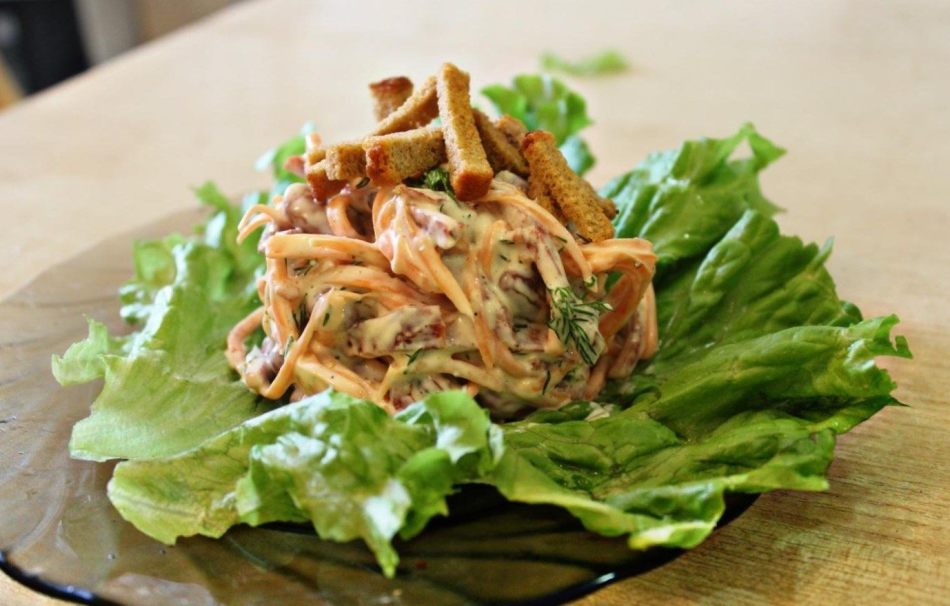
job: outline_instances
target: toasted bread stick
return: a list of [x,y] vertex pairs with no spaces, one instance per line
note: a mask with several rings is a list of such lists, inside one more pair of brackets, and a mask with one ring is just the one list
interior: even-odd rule
[[520,149],[521,142],[528,131],[524,124],[519,120],[509,115],[505,114],[496,120],[495,125],[505,136],[512,145]]
[[505,170],[524,176],[528,176],[528,166],[519,149],[513,145],[502,131],[497,128],[487,115],[477,109],[472,109],[477,130],[488,161],[495,173]]
[[305,136],[305,161],[314,164],[324,159],[326,154],[326,148],[323,146],[321,137],[316,132],[311,132]]
[[[506,139],[516,147],[519,148],[524,137],[528,131],[521,121],[507,114],[498,118],[494,123],[497,130],[505,135]],[[599,198],[601,207],[607,217],[611,219],[618,213],[615,205],[610,199]],[[483,143],[485,143],[484,136]],[[489,159],[491,162],[491,155]]]
[[602,210],[607,217],[607,218],[612,220],[617,214],[617,210],[616,206],[613,201],[605,198],[598,197]]
[[375,137],[369,137],[364,142],[366,153],[366,174],[375,185],[395,185],[410,177],[416,176],[433,167],[445,162],[446,154],[441,127],[435,126],[410,131]]
[[341,190],[346,183],[345,181],[335,181],[328,178],[326,170],[326,161],[322,160],[314,164],[305,161],[305,176],[315,198],[318,200],[324,201]]
[[438,104],[449,167],[449,172],[452,186],[459,199],[468,200],[479,198],[487,192],[494,174],[489,164],[478,133],[470,104],[469,85],[469,76],[454,65],[447,63],[442,66],[437,79]]
[[527,195],[555,217],[561,224],[566,224],[567,220],[548,193],[545,187],[536,174],[532,173],[528,179],[528,186]]
[[569,221],[573,223],[578,233],[589,240],[596,242],[613,237],[613,227],[602,209],[599,198],[587,182],[573,172],[558,149],[553,135],[544,131],[534,131],[525,136],[521,149],[530,166],[531,174],[537,177],[554,199]]
[[327,151],[326,148],[321,147],[306,151],[304,155],[305,162],[311,165],[315,164],[325,159]]
[[322,146],[322,141],[320,137],[317,133],[309,133],[305,138],[305,151],[301,158],[303,166],[303,170],[300,176],[306,178],[310,168],[325,159],[326,155],[326,148]]
[[594,188],[586,179],[582,179],[583,182],[588,190],[590,195],[594,196],[597,200],[600,207],[608,219],[613,219],[617,213],[617,209],[613,201],[599,196]]
[[382,135],[409,130],[429,124],[439,113],[436,90],[436,79],[432,76],[399,107],[378,123],[370,135]]
[[374,113],[377,121],[381,121],[402,105],[410,96],[413,90],[413,84],[409,78],[401,76],[389,78],[369,84],[369,88],[374,101]]
[[366,164],[362,140],[342,143],[329,147],[326,152],[326,170],[328,178],[335,180],[349,180],[358,179],[364,176]]
[[310,133],[305,138],[306,149],[303,155],[304,165],[304,175],[311,189],[314,196],[317,200],[325,200],[339,191],[344,186],[345,182],[335,182],[329,179],[326,172],[326,164],[324,160],[326,155],[326,149],[322,144],[320,136],[316,133]]
[[599,196],[594,188],[586,179],[582,179],[583,182],[590,195],[596,198],[601,209],[607,217],[607,218],[612,220],[617,215],[617,209],[613,201]]

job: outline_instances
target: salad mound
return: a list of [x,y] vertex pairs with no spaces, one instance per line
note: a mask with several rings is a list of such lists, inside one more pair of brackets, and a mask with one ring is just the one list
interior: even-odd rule
[[[269,401],[248,390],[229,366],[225,353],[228,332],[259,305],[257,281],[264,267],[255,236],[236,243],[242,211],[209,182],[195,191],[211,212],[195,237],[177,235],[134,244],[134,276],[120,291],[122,317],[136,328],[128,335],[113,335],[97,320],[89,320],[89,336],[53,359],[53,373],[62,385],[105,380],[89,416],[75,425],[69,447],[73,457],[96,461],[119,459],[107,493],[121,515],[145,533],[167,544],[196,533],[217,538],[234,525],[286,521],[311,523],[321,538],[338,541],[364,539],[387,576],[395,574],[399,560],[391,540],[419,535],[433,516],[447,514],[446,496],[468,482],[492,485],[510,501],[563,506],[594,533],[626,537],[631,548],[692,547],[709,535],[723,511],[725,491],[825,490],[836,437],[892,403],[893,380],[873,362],[878,355],[911,356],[903,337],[891,338],[896,316],[863,319],[856,306],[840,300],[824,264],[831,250],[782,234],[771,216],[778,210],[759,190],[758,174],[784,152],[747,124],[730,138],[688,140],[677,149],[656,153],[599,190],[618,207],[613,222],[616,238],[641,238],[653,243],[659,349],[627,376],[609,380],[597,396],[500,424],[463,389],[433,393],[391,415],[371,401],[328,390],[293,401]],[[496,85],[484,91],[499,109],[533,129],[549,130],[572,168],[580,174],[595,161],[578,133],[590,123],[582,98],[548,76],[519,76],[511,86]],[[306,152],[302,134],[267,155],[278,195],[301,178],[284,168],[286,159]],[[242,207],[268,203],[269,191],[249,196]],[[752,153],[737,158],[741,143]]]
[[295,401],[330,388],[377,404],[392,414],[431,393],[463,389],[491,411],[495,419],[518,417],[535,408],[557,408],[573,400],[595,398],[608,379],[627,378],[638,363],[654,355],[657,343],[655,299],[651,282],[656,259],[648,240],[614,237],[611,220],[617,209],[569,166],[549,130],[530,131],[519,119],[506,114],[495,121],[470,104],[469,75],[449,63],[416,90],[409,78],[391,78],[369,86],[377,102],[377,126],[362,140],[325,145],[316,133],[307,134],[304,154],[288,156],[284,167],[307,182],[291,184],[265,204],[251,205],[238,226],[238,242],[262,230],[258,246],[265,259],[265,273],[258,281],[261,305],[238,323],[228,336],[227,359],[248,387],[268,399]]

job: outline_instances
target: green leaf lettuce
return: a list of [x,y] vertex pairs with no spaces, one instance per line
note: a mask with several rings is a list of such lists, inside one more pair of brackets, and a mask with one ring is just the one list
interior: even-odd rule
[[135,244],[135,276],[120,290],[124,306],[121,314],[129,321],[142,324],[137,332],[121,337],[110,336],[104,325],[91,319],[88,338],[70,347],[62,357],[53,356],[52,371],[59,383],[66,385],[104,378],[104,387],[92,407],[92,414],[75,425],[69,447],[73,457],[97,460],[162,456],[186,449],[264,411],[267,406],[244,387],[229,368],[223,354],[226,336],[234,324],[257,306],[254,277],[263,264],[253,238],[238,246],[235,242],[240,209],[230,204],[212,184],[206,184],[197,190],[200,199],[214,210],[198,240],[174,235],[161,240]]
[[166,459],[129,461],[118,464],[109,486],[109,497],[122,515],[146,533],[167,543],[179,536],[198,534],[219,537],[232,525],[242,522],[256,525],[277,520],[310,521],[322,538],[339,541],[361,538],[371,547],[386,575],[393,575],[398,558],[390,543],[397,534],[407,538],[419,533],[432,516],[447,513],[445,498],[457,483],[475,480],[494,466],[497,428],[488,421],[487,412],[466,395],[457,391],[435,394],[392,417],[371,402],[356,400],[340,393],[325,392],[259,416],[192,449]]
[[540,61],[541,69],[548,71],[557,71],[576,76],[598,76],[618,73],[626,71],[629,66],[625,58],[618,52],[614,50],[607,50],[574,62],[569,61],[551,52],[547,52],[542,55]]
[[[781,234],[772,216],[778,209],[760,192],[757,174],[783,153],[748,124],[730,138],[688,141],[675,150],[657,153],[601,190],[619,206],[615,224],[619,235],[653,240],[660,261],[655,282],[661,347],[629,378],[609,384],[594,402],[575,402],[555,411],[539,411],[519,421],[496,426],[467,394],[451,392],[434,394],[391,418],[371,403],[328,391],[269,411],[230,372],[223,357],[224,337],[232,325],[255,306],[254,279],[261,262],[252,245],[233,244],[239,211],[209,185],[198,191],[215,212],[198,239],[176,236],[135,246],[135,278],[122,290],[123,316],[142,325],[129,336],[111,336],[103,325],[91,320],[89,337],[53,360],[54,375],[65,384],[104,378],[104,387],[89,416],[75,426],[70,447],[74,456],[92,459],[120,458],[108,494],[123,517],[164,543],[195,534],[217,537],[238,523],[308,522],[326,539],[341,541],[362,538],[390,576],[399,562],[391,540],[416,536],[433,516],[447,514],[445,497],[466,482],[492,485],[511,501],[556,505],[568,510],[593,532],[626,538],[632,548],[695,546],[712,531],[723,512],[725,493],[825,489],[836,437],[892,403],[894,382],[874,361],[877,356],[911,356],[904,339],[890,337],[897,317],[863,319],[856,307],[839,299],[824,265],[831,251]],[[550,81],[523,78],[514,89],[494,89],[490,95],[501,110],[540,125],[549,105],[579,108],[567,92]],[[553,126],[567,138],[589,121],[581,111]],[[743,144],[752,154],[738,158]]]

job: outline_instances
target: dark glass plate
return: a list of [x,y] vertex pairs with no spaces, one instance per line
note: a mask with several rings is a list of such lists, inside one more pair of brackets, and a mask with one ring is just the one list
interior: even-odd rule
[[[187,230],[199,217],[193,212],[178,214],[139,233],[110,240],[49,271],[0,306],[0,550],[0,570],[38,591],[73,601],[100,604],[380,604],[557,604],[576,598],[618,579],[644,572],[676,558],[680,550],[630,551],[622,539],[608,539],[585,531],[571,516],[556,508],[510,504],[485,487],[469,487],[450,499],[451,516],[434,521],[420,537],[396,546],[403,559],[395,580],[384,579],[362,542],[339,544],[319,540],[306,526],[287,525],[234,529],[220,539],[190,538],[168,548],[138,532],[113,510],[104,491],[114,465],[71,460],[66,449],[72,425],[87,414],[99,384],[60,389],[50,374],[49,360],[87,332],[84,316],[95,317],[118,329],[116,289],[131,274],[131,240]],[[728,506],[727,521],[743,511],[755,500],[752,495],[738,497]]]

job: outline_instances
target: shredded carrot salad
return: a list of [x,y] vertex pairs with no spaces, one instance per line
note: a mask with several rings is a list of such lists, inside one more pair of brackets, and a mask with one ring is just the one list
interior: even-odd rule
[[241,239],[263,226],[260,248],[266,258],[266,272],[257,284],[262,305],[234,327],[228,339],[228,359],[250,388],[268,398],[298,398],[330,388],[373,401],[391,413],[435,390],[466,389],[499,418],[512,417],[532,408],[555,408],[571,400],[594,398],[608,378],[627,377],[639,360],[651,356],[657,347],[656,313],[651,281],[656,261],[649,242],[639,239],[609,239],[587,244],[526,194],[527,183],[509,172],[496,174],[486,195],[471,201],[459,201],[452,193],[402,184],[391,187],[352,183],[327,201],[316,200],[307,184],[294,184],[269,204],[250,207],[240,226]]

